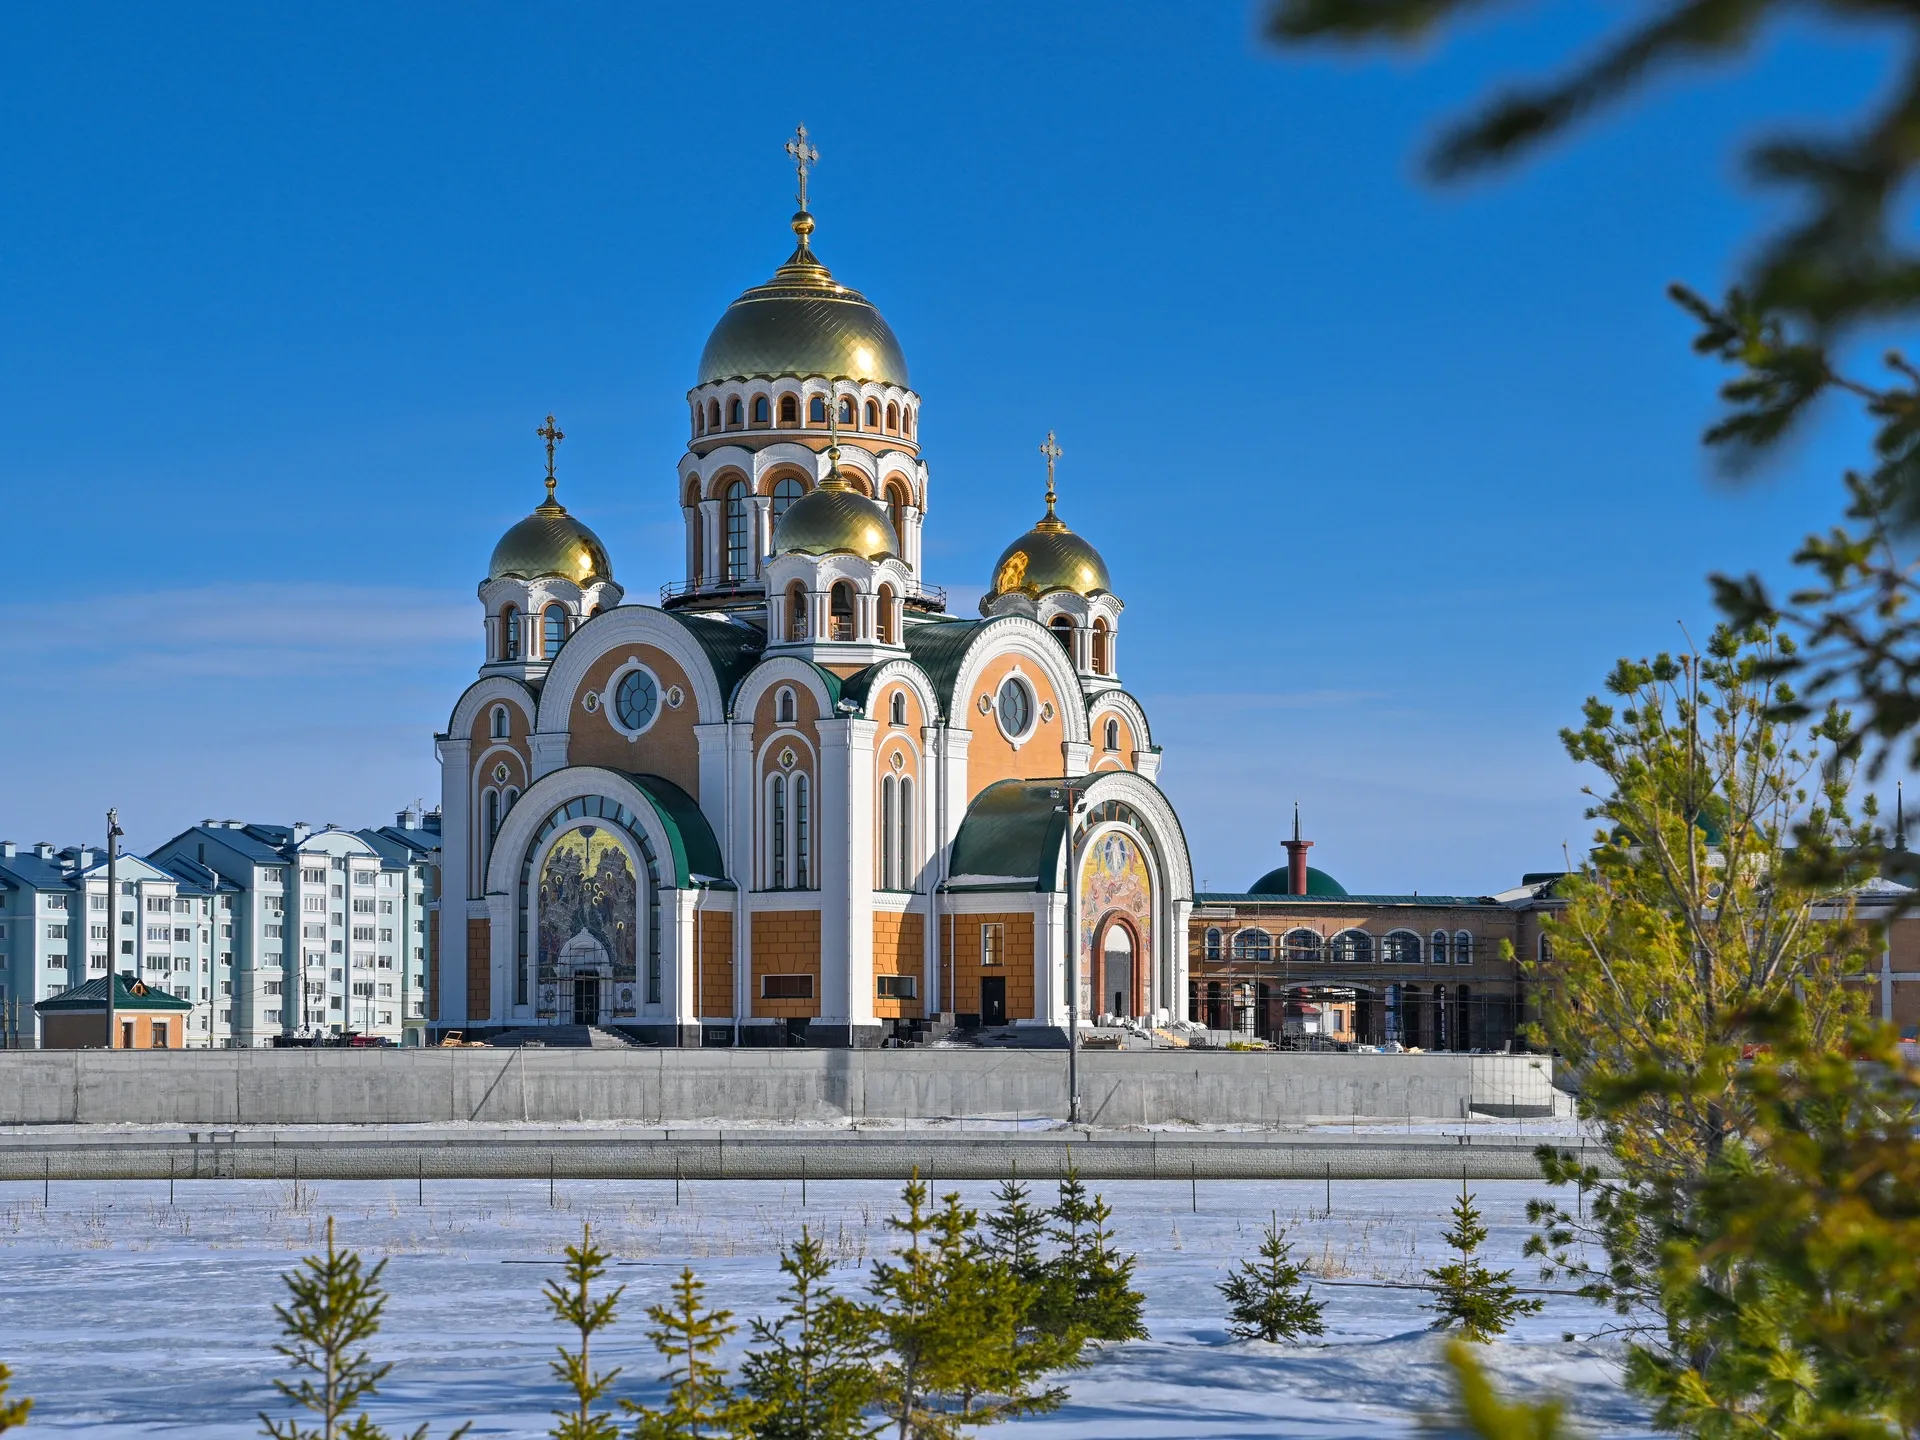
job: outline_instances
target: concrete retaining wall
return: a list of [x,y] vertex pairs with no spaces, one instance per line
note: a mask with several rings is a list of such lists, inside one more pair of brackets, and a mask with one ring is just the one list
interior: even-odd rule
[[[649,1125],[830,1123],[903,1118],[1065,1116],[1065,1053],[973,1050],[365,1050],[229,1051],[0,1051],[0,1124],[324,1125],[617,1121]],[[1171,1051],[1082,1054],[1081,1087],[1085,1123],[1102,1128],[1165,1124],[1272,1125],[1339,1119],[1462,1118],[1473,1108],[1499,1113],[1549,1113],[1553,1062],[1544,1056],[1306,1054]]]

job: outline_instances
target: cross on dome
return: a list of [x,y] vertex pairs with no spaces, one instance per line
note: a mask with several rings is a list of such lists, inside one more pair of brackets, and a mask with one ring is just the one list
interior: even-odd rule
[[556,478],[555,473],[555,451],[557,446],[565,437],[565,433],[557,428],[554,416],[550,411],[543,425],[535,430],[536,435],[545,441],[547,468],[545,480],[547,491],[547,504],[555,503]]
[[1045,443],[1038,449],[1046,458],[1048,479],[1047,483],[1046,500],[1049,516],[1053,513],[1056,501],[1055,476],[1055,462],[1065,453],[1057,444],[1055,432],[1049,430]]
[[798,182],[797,201],[798,209],[802,212],[808,211],[807,188],[809,170],[820,159],[818,149],[810,144],[806,126],[802,123],[797,126],[796,135],[786,143],[785,150],[795,161]]

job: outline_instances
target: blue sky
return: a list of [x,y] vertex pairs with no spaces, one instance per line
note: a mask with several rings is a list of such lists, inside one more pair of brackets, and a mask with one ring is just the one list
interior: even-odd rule
[[1802,532],[1830,521],[1859,435],[1835,416],[1754,483],[1715,480],[1696,445],[1719,379],[1662,291],[1671,279],[1718,287],[1772,208],[1741,183],[1732,151],[1764,116],[1839,120],[1884,78],[1875,49],[1789,33],[1711,84],[1672,87],[1506,178],[1436,192],[1415,163],[1434,126],[1502,77],[1554,66],[1609,18],[1598,5],[1557,6],[1396,57],[1278,54],[1257,43],[1249,5],[979,5],[834,12],[784,6],[12,6],[0,22],[0,491],[3,539],[0,837],[73,843],[115,802],[139,848],[205,816],[370,824],[438,786],[430,741],[479,659],[478,583],[494,539],[539,498],[539,418],[560,416],[562,499],[598,529],[633,600],[680,576],[673,479],[694,363],[714,318],[785,256],[793,179],[780,146],[803,119],[823,154],[813,187],[818,253],[883,308],[908,353],[934,481],[927,578],[976,596],[999,549],[1038,514],[1044,432],[1060,433],[1063,517],[1102,547],[1123,600],[1122,676],[1148,706],[1203,883],[1236,890],[1270,866],[1297,798],[1321,864],[1355,890],[1487,893],[1582,848],[1581,780],[1555,739],[1616,656],[1668,647],[1710,626],[1709,569],[1780,568]]

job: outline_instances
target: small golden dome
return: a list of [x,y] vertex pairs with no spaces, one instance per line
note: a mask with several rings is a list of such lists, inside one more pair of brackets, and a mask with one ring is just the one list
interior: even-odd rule
[[495,547],[489,565],[489,580],[512,578],[529,580],[547,577],[565,578],[582,587],[613,579],[606,548],[592,530],[574,517],[554,498],[554,481],[549,477],[547,498],[535,511],[508,530]]
[[1057,516],[1050,483],[1046,513],[1034,527],[1006,548],[995,565],[991,588],[981,604],[983,614],[1000,596],[1022,592],[1034,600],[1052,591],[1067,590],[1088,596],[1111,590],[1110,576],[1103,559],[1089,541],[1069,530]]
[[897,339],[877,309],[858,292],[837,283],[810,250],[809,237],[814,227],[813,217],[803,210],[792,219],[799,246],[768,282],[745,292],[725,311],[711,333],[699,362],[696,386],[730,378],[760,375],[821,376],[908,386],[908,369]]
[[774,553],[818,555],[849,552],[871,561],[899,555],[900,544],[886,507],[854,490],[838,469],[838,447],[828,450],[834,463],[827,476],[816,489],[792,502],[774,529],[773,544]]

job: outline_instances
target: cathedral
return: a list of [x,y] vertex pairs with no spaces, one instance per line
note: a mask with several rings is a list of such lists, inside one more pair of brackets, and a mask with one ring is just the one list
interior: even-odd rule
[[1176,814],[1154,781],[1161,757],[1143,708],[1121,683],[1119,633],[1124,608],[1098,550],[1062,519],[1053,482],[1059,448],[1047,437],[1045,512],[1000,554],[976,619],[949,613],[945,592],[922,575],[923,528],[936,513],[932,472],[920,449],[921,407],[900,342],[872,302],[835,278],[817,254],[805,183],[813,152],[803,130],[790,147],[801,181],[790,256],[719,315],[687,393],[687,446],[659,501],[679,506],[685,533],[685,577],[629,600],[604,542],[556,498],[556,427],[548,416],[546,499],[499,540],[479,588],[485,657],[436,744],[442,771],[442,872],[432,1004],[437,1026],[481,1031],[588,1023],[658,1044],[871,1046],[924,1034],[943,1017],[986,1026],[1060,1027],[1101,1017],[1185,1018],[1192,866]]

